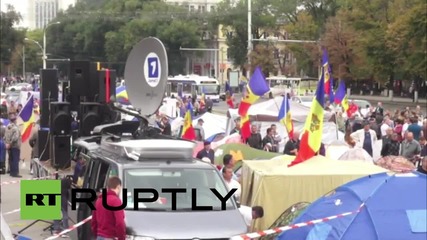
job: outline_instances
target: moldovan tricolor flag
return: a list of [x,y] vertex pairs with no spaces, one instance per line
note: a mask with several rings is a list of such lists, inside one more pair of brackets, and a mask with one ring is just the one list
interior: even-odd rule
[[257,67],[254,72],[249,82],[246,87],[246,93],[243,98],[239,106],[238,112],[241,117],[244,117],[247,113],[251,105],[256,102],[259,98],[265,94],[270,91],[270,89],[260,68],[258,67]]
[[324,100],[325,94],[324,85],[325,87],[324,78],[324,73],[322,70],[322,75],[318,83],[316,93],[312,103],[310,112],[307,117],[297,156],[289,166],[290,167],[297,164],[307,160],[314,156],[319,151],[321,144],[323,129],[324,107]]
[[290,107],[289,100],[287,96],[285,96],[284,95],[283,100],[281,107],[279,111],[278,118],[279,122],[283,124],[285,127],[287,131],[288,135],[290,139],[293,137],[293,133],[294,129],[291,117]]
[[35,122],[34,113],[34,98],[32,94],[20,112],[18,116],[22,119],[23,123],[22,140],[22,142],[24,142],[30,138],[32,131],[33,123]]
[[246,116],[241,117],[240,125],[240,134],[243,141],[246,142],[246,138],[247,140],[250,136],[251,135],[250,120],[249,114],[244,115]]
[[348,113],[346,114],[351,117],[351,113],[348,112],[349,108],[348,99],[347,100],[345,81],[341,79],[337,90],[335,96],[334,102],[337,104],[341,104],[342,108],[343,106],[343,111]]
[[233,97],[233,93],[231,88],[228,82],[226,82],[225,89],[226,98],[226,102],[229,107],[233,109],[234,107]]
[[332,104],[334,101],[334,95],[333,88],[334,84],[332,74],[331,67],[329,63],[329,59],[327,50],[325,49],[323,49],[322,64],[323,64],[322,69],[324,75],[325,87],[325,93],[329,96],[329,100]]
[[192,107],[190,103],[187,106],[187,111],[185,115],[181,138],[189,140],[194,140],[196,139],[196,135],[192,124]]

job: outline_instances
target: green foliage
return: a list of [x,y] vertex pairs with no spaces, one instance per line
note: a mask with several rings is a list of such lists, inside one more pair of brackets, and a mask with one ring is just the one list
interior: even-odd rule
[[170,74],[184,73],[185,59],[181,54],[180,47],[188,47],[192,48],[204,46],[201,41],[202,31],[206,30],[203,23],[206,16],[191,14],[186,9],[159,1],[127,0],[103,0],[93,1],[85,0],[78,3],[73,7],[59,14],[55,20],[62,23],[58,25],[52,25],[47,32],[48,51],[56,58],[82,59],[101,62],[103,67],[116,68],[122,75],[128,54],[134,45],[146,37],[150,36],[159,38],[165,45],[168,51],[169,69]]
[[[253,40],[286,32],[289,39],[306,40],[320,40],[318,44],[290,43],[278,50],[282,52],[292,52],[297,61],[296,73],[304,72],[304,75],[317,77],[321,47],[328,49],[334,76],[338,78],[351,79],[370,79],[375,81],[392,83],[395,78],[405,79],[426,78],[426,68],[427,60],[425,56],[427,41],[425,32],[427,21],[425,10],[427,6],[424,0],[252,0],[252,26]],[[186,60],[180,47],[193,48],[202,47],[209,41],[202,41],[203,32],[209,31],[215,36],[218,25],[222,25],[233,64],[241,69],[260,65],[266,74],[277,72],[278,61],[272,55],[272,49],[259,42],[253,41],[254,52],[251,56],[252,66],[247,66],[248,27],[247,0],[224,0],[217,5],[215,11],[208,13],[189,12],[187,9],[158,0],[82,0],[65,11],[58,14],[57,19],[62,24],[50,26],[47,32],[47,50],[50,58],[86,59],[103,62],[102,66],[117,69],[122,75],[127,56],[132,47],[143,38],[151,36],[160,38],[166,46],[168,53],[170,74],[183,73]],[[12,27],[20,20],[20,16],[10,7],[6,12],[1,13],[1,29],[2,33],[1,50],[2,72],[5,65],[12,63],[14,71],[20,69],[22,46],[25,30],[19,30]],[[41,63],[38,47],[34,43],[26,42],[27,70],[36,72]],[[28,32],[26,36],[42,43],[40,31]]]
[[1,67],[0,72],[4,73],[4,67],[11,64],[13,52],[16,50],[14,49],[24,41],[25,31],[14,28],[14,25],[19,23],[21,20],[20,14],[16,12],[12,6],[8,5],[6,12],[1,11],[0,20],[0,30],[1,34],[0,49],[1,54],[0,55]]

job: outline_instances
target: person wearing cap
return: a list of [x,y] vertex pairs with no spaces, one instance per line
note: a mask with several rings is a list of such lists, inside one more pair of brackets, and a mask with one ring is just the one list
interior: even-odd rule
[[199,118],[196,126],[194,127],[196,131],[196,140],[199,141],[204,141],[205,139],[205,135],[203,127],[204,121],[203,119]]
[[12,113],[9,116],[9,118],[10,122],[6,129],[5,138],[6,148],[9,150],[10,176],[20,178],[19,171],[20,147],[21,149],[21,133],[19,128],[16,122],[17,118],[16,114]]
[[350,137],[356,142],[356,146],[363,148],[364,150],[368,152],[371,157],[373,157],[373,151],[375,144],[377,140],[377,135],[375,131],[371,129],[370,130],[370,125],[368,121],[364,121],[366,122],[363,122],[363,129],[358,130],[350,134]]
[[235,126],[233,130],[231,130],[230,135],[234,134],[235,133],[239,133],[240,135],[240,119],[241,121],[240,117],[238,117],[234,120]]
[[214,152],[211,148],[211,146],[210,142],[206,141],[204,143],[204,148],[197,153],[196,158],[200,159],[201,160],[206,157],[207,159],[208,157],[213,165],[214,163],[215,154]]

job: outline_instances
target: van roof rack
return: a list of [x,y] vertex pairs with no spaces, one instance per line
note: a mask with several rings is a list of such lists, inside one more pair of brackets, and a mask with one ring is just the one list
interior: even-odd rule
[[120,121],[118,122],[109,124],[105,124],[94,127],[93,134],[104,134],[109,133],[115,135],[121,136],[123,133],[127,133],[132,134],[136,132],[140,126],[140,123],[136,121]]
[[196,146],[195,142],[185,140],[175,139],[135,139],[137,140],[115,141],[101,141],[101,150],[106,151],[113,153],[117,153],[122,156],[136,161],[151,160],[159,159],[166,160],[192,161],[194,148]]

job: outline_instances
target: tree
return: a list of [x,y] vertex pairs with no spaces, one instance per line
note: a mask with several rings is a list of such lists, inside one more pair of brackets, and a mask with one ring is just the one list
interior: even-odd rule
[[25,66],[26,72],[38,73],[40,68],[42,68],[42,51],[38,45],[32,41],[33,40],[41,44],[43,37],[43,30],[35,30],[33,31],[27,31],[25,37],[31,40],[25,41],[21,44],[17,45],[13,55],[12,62],[12,68],[14,72],[21,73],[23,68],[22,63],[22,56],[23,46],[25,46]]
[[251,72],[253,72],[257,66],[260,66],[265,76],[268,77],[270,73],[277,75],[277,69],[275,66],[275,62],[274,53],[276,49],[273,46],[269,45],[263,45],[260,44],[256,45],[254,50],[252,51],[250,55],[251,61]]
[[[216,25],[224,25],[223,30],[227,35],[227,44],[229,47],[229,53],[235,67],[245,68],[247,63],[248,44],[247,3],[246,1],[236,1],[225,0],[218,5],[217,9],[210,20]],[[252,29],[253,39],[257,39],[268,36],[268,34],[275,33],[280,27],[279,19],[292,18],[291,14],[284,13],[280,14],[276,7],[280,5],[277,0],[252,0]],[[253,42],[254,49],[256,49],[257,42]],[[259,66],[263,68],[266,66]],[[286,9],[282,7],[283,10]]]
[[395,7],[398,9],[407,9],[403,15],[400,11],[396,13],[397,15],[396,19],[387,30],[388,45],[387,46],[397,53],[397,62],[400,68],[408,75],[416,78],[419,77],[425,79],[427,78],[426,73],[427,62],[426,55],[427,37],[425,31],[427,27],[427,18],[425,14],[425,9],[427,9],[427,4],[423,1],[414,1],[411,5],[406,7],[401,5],[403,1],[396,1]]
[[1,67],[0,72],[3,73],[5,69],[3,68],[11,64],[13,52],[19,44],[23,43],[25,31],[24,30],[16,29],[14,26],[20,22],[22,18],[20,14],[16,12],[12,6],[8,4],[6,12],[1,11],[0,20],[0,29],[1,33],[0,50],[1,54],[0,55]]
[[[289,49],[297,60],[298,66],[298,72],[304,72],[304,75],[313,76],[318,76],[318,71],[320,55],[319,46],[318,44],[308,43],[300,44],[302,43],[292,43],[287,45]],[[288,32],[291,39],[304,40],[317,40],[318,38],[319,26],[315,22],[312,17],[307,11],[302,11],[297,14],[295,22],[287,24],[285,27],[286,31]]]
[[56,21],[60,20],[61,24],[51,26],[47,34],[48,52],[60,58],[81,59],[102,62],[102,67],[117,68],[119,75],[123,73],[128,54],[132,47],[143,38],[151,36],[160,38],[168,50],[169,68],[171,74],[182,73],[185,62],[179,47],[201,47],[201,30],[206,16],[194,14],[189,14],[188,9],[158,1],[130,0],[101,0],[94,2],[87,0],[77,3],[66,11],[58,14]]
[[[323,45],[328,51],[329,56],[329,61],[332,67],[334,77],[340,79],[345,79],[350,80],[354,78],[353,70],[358,69],[363,69],[364,62],[360,60],[360,48],[358,40],[358,34],[352,26],[347,22],[346,22],[344,17],[347,11],[340,11],[336,17],[332,17],[328,20],[323,38]],[[368,77],[369,74],[366,75],[362,77]]]

